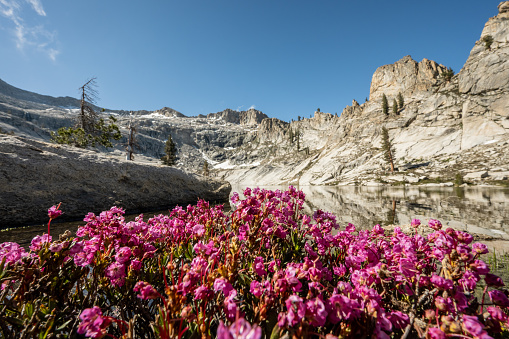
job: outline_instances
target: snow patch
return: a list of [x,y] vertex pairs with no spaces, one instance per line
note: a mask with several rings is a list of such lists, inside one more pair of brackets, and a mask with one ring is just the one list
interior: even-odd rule
[[213,166],[214,169],[233,169],[239,167],[255,167],[260,165],[260,161],[256,162],[245,164],[247,163],[237,164],[239,165],[231,164],[229,159],[224,162],[220,163]]

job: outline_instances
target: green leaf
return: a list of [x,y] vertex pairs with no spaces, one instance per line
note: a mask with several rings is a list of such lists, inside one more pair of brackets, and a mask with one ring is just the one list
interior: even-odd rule
[[74,319],[71,319],[69,320],[57,328],[57,331],[61,331],[62,330],[70,324],[73,320]]
[[272,332],[270,336],[270,339],[279,339],[280,337],[280,329],[278,325],[276,323],[274,327],[273,326]]

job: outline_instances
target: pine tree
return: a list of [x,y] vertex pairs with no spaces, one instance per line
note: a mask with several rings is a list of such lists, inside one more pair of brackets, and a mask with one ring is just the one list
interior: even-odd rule
[[393,114],[396,115],[398,114],[398,105],[396,99],[393,99]]
[[177,152],[176,146],[171,137],[171,135],[169,135],[165,145],[165,151],[166,155],[161,158],[162,162],[166,165],[171,166],[175,165],[176,161],[176,150]]
[[400,91],[398,94],[398,108],[401,109],[403,108],[404,104],[404,99]]
[[395,151],[392,144],[391,144],[389,135],[388,130],[384,127],[382,127],[382,148],[384,152],[384,158],[390,166],[391,168],[391,172],[394,172]]
[[383,114],[388,115],[388,111],[389,107],[387,98],[385,94],[383,94],[382,101],[382,108]]

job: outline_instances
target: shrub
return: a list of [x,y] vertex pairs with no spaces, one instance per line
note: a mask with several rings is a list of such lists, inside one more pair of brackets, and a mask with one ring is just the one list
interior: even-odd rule
[[78,147],[85,148],[89,146],[95,147],[96,145],[100,145],[111,148],[113,144],[111,140],[120,140],[122,136],[118,127],[115,123],[117,119],[110,115],[108,125],[106,125],[103,118],[102,118],[95,124],[94,133],[86,133],[84,129],[80,127],[76,128],[68,127],[70,128],[63,127],[59,128],[56,133],[51,131],[51,140],[59,144],[66,144]]
[[455,176],[454,185],[456,186],[460,186],[464,184],[464,180],[462,175],[459,173],[458,172]]
[[452,69],[453,68],[448,67],[445,71],[440,74],[443,79],[448,82],[450,82],[455,73]]
[[[245,199],[233,194],[234,211],[226,215],[220,206],[211,207],[207,202],[199,201],[197,205],[173,209],[169,215],[158,215],[145,221],[142,215],[130,222],[125,222],[123,209],[114,207],[97,215],[89,212],[74,238],[69,233],[54,242],[48,234],[34,238],[29,253],[14,243],[0,244],[1,268],[0,329],[5,338],[17,337],[74,336],[78,332],[89,337],[204,338],[310,337],[377,337],[426,336],[431,338],[450,336],[473,337],[506,336],[509,300],[499,277],[489,273],[489,268],[479,257],[488,252],[485,245],[473,242],[471,234],[450,229],[444,230],[438,220],[428,220],[433,233],[423,237],[419,220],[412,220],[413,231],[406,235],[397,227],[392,233],[377,225],[371,230],[359,230],[352,224],[340,228],[334,215],[318,210],[311,216],[303,215],[304,194],[291,187],[286,192],[257,189],[244,191]],[[486,286],[482,299],[478,301],[473,292],[483,279]],[[488,298],[493,303],[486,308]]]
[[482,40],[483,41],[485,45],[485,49],[491,49],[491,46],[494,41],[493,37],[491,35],[487,35],[483,37]]

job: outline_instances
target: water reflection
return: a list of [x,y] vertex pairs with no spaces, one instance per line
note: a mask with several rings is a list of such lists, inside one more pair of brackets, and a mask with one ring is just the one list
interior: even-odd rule
[[[409,224],[412,218],[420,218],[423,222],[432,218],[439,219],[445,225],[472,233],[484,234],[499,239],[509,240],[509,189],[505,188],[479,187],[456,188],[448,187],[378,187],[356,186],[302,186],[301,188],[306,195],[305,209],[308,214],[317,209],[333,212],[341,224],[351,223],[362,228],[370,228],[374,225]],[[234,186],[233,191],[242,192],[244,187]],[[286,189],[286,187],[264,187],[272,189]]]

